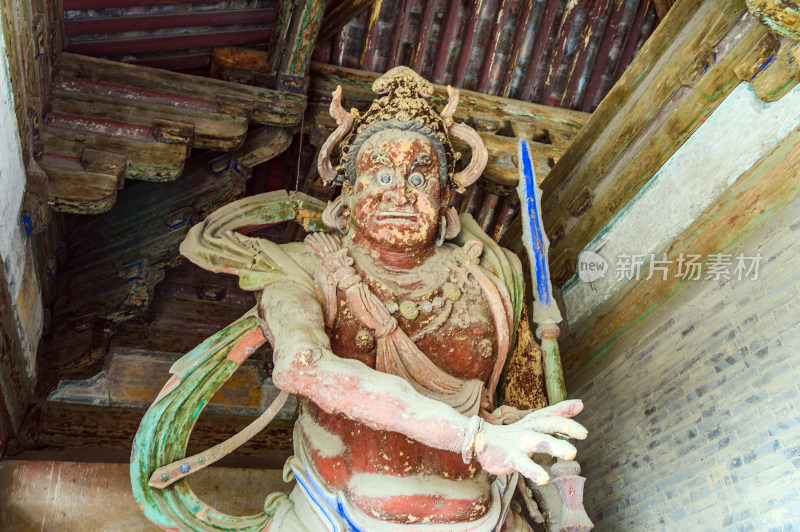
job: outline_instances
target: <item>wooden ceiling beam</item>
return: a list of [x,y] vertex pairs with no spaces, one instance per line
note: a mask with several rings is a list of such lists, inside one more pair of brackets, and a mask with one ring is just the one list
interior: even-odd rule
[[[172,181],[181,175],[191,147],[229,152],[246,146],[240,154],[253,165],[268,159],[286,148],[288,135],[283,128],[299,124],[304,108],[304,96],[77,55],[66,53],[62,56],[50,94],[44,121],[40,127],[39,146],[40,167],[50,176],[51,184],[48,201],[52,208],[61,212],[96,214],[110,210],[125,178],[153,181]],[[256,135],[248,144],[245,140],[251,122],[280,127],[271,133]],[[115,158],[116,167],[105,165],[99,172],[86,155],[104,153]]]
[[134,88],[173,94],[181,97],[217,101],[220,97],[231,100],[243,100],[252,103],[253,110],[252,119],[255,123],[285,127],[293,127],[300,123],[306,100],[302,94],[294,94],[259,87],[230,83],[215,79],[198,77],[141,66],[67,53],[63,53],[59,69],[60,75],[106,83],[116,84]]
[[[677,3],[600,106],[542,185],[545,228],[551,236],[551,272],[563,272],[556,282],[563,285],[573,274],[576,255],[612,220],[740,82],[737,70],[764,38],[767,30],[742,17],[746,11],[744,0],[718,8],[707,2],[687,0]],[[552,264],[560,259],[571,264]],[[733,26],[738,28],[735,34],[730,31]]]
[[[86,10],[95,10],[132,7],[140,7],[158,5],[173,5],[177,2],[174,0],[63,0],[63,7],[64,11]],[[181,3],[190,4],[195,4],[208,3],[208,0],[181,0]]]
[[64,31],[68,37],[89,34],[106,34],[136,31],[149,31],[161,29],[201,27],[202,26],[228,26],[244,24],[269,24],[275,19],[275,9],[235,9],[177,14],[173,13],[141,16],[131,16],[76,18],[64,20]]
[[[34,416],[26,418],[26,432],[18,435],[8,443],[7,455],[12,456],[28,450],[45,448],[54,449],[84,448],[129,451],[145,410],[144,408],[102,406],[87,404],[72,404],[45,400]],[[226,440],[246,427],[257,416],[238,416],[205,414],[200,416],[192,431],[192,435],[187,452],[191,454],[203,451]],[[236,455],[271,457],[281,463],[291,455],[294,422],[289,420],[273,420],[270,425],[238,449]]]
[[[544,106],[461,89],[459,105],[453,118],[457,121],[466,122],[478,131],[486,143],[489,154],[489,161],[484,177],[500,185],[515,187],[519,176],[516,164],[517,139],[524,138],[530,142],[538,180],[542,180],[561,156],[572,139],[591,116],[581,112]],[[379,74],[317,63],[312,63],[309,93],[310,104],[307,119],[320,130],[314,137],[314,142],[321,142],[336,126],[328,111],[331,92],[341,84],[343,91],[343,107],[348,108],[355,107],[364,112],[376,97],[370,87]],[[435,85],[431,100],[436,107],[444,107],[448,98],[445,86]],[[456,149],[464,152],[465,157],[469,156],[466,145],[456,142]]]
[[69,41],[65,47],[66,52],[98,56],[119,56],[171,52],[201,48],[211,48],[217,46],[248,46],[262,44],[268,42],[270,34],[266,29],[260,28],[249,30],[238,29],[222,31],[205,31],[193,33],[172,35],[161,35],[146,37],[133,37],[129,38]]
[[[453,118],[458,121],[467,121],[476,114],[533,126],[540,130],[576,134],[589,119],[591,115],[583,112],[553,107],[465,90],[460,90],[459,105]],[[372,84],[380,74],[359,70],[312,62],[310,70],[313,82],[309,92],[309,98],[316,101],[325,100],[330,101],[330,93],[340,84],[343,89],[343,104],[350,103],[357,108],[367,105],[375,99],[375,94],[371,89]],[[436,106],[444,106],[448,101],[447,86],[434,84],[434,91],[430,101]]]

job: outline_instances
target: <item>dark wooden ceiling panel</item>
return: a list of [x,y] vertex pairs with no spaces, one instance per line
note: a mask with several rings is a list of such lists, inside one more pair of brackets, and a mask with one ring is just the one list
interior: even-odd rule
[[[596,107],[654,29],[658,19],[655,6],[647,0],[374,0],[370,6],[355,16],[343,29],[317,44],[314,59],[323,63],[383,73],[396,65],[410,66],[433,82],[546,105],[588,111]],[[254,0],[210,2],[191,0],[64,0],[66,51],[169,69],[206,75],[213,47],[238,46],[265,49],[284,0]],[[333,13],[343,2],[332,2],[328,6]]]

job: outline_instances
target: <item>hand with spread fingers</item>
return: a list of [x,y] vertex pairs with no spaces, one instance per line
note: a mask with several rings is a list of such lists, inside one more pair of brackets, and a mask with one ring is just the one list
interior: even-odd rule
[[562,435],[581,440],[586,438],[587,430],[580,424],[570,419],[582,411],[583,403],[579,400],[568,400],[539,410],[534,411],[515,423],[508,425],[495,425],[484,423],[474,438],[474,453],[484,469],[493,474],[509,474],[517,471],[538,484],[546,484],[549,480],[548,474],[529,457],[532,453],[545,453],[561,459],[570,460],[576,455],[576,448],[567,441],[556,437]]

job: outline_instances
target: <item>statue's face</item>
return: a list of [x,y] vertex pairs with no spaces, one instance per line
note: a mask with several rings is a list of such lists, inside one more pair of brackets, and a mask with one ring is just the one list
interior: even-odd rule
[[407,250],[419,249],[433,244],[436,234],[439,219],[441,194],[439,179],[439,160],[433,143],[422,134],[398,130],[386,130],[374,135],[363,144],[356,158],[356,179],[351,200],[351,223],[358,237],[362,237],[376,244]]

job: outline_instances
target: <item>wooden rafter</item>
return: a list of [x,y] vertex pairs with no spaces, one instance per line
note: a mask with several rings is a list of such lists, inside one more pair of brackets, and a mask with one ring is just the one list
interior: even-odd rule
[[340,31],[346,24],[363,11],[375,3],[375,0],[339,0],[330,6],[325,13],[318,35],[317,41],[322,42],[330,38]]

